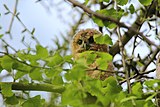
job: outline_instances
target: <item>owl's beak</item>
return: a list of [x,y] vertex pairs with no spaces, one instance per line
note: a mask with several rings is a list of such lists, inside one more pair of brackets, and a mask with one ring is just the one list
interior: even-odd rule
[[90,45],[89,42],[87,42],[83,44],[83,48],[86,50],[89,50],[90,49]]

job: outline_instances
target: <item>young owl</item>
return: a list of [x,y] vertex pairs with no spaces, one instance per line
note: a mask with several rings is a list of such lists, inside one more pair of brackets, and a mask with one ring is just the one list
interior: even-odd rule
[[[105,52],[105,53],[109,52],[109,47],[105,44],[99,44],[94,41],[94,37],[92,36],[97,35],[102,35],[101,32],[98,31],[94,29],[85,29],[87,30],[82,30],[80,31],[76,34],[75,35],[72,41],[71,47],[72,49],[72,53],[75,60],[79,59],[79,55],[84,52],[87,51],[92,51]],[[112,62],[108,62],[108,66],[106,70],[100,70],[96,63],[94,61],[93,63],[88,65],[89,67],[89,68],[86,72],[88,73],[86,74],[93,78],[104,80],[108,77],[111,76],[113,76],[114,67]]]

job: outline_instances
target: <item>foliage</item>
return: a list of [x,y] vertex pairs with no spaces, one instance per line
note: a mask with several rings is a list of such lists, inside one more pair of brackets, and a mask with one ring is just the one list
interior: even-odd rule
[[[53,41],[58,48],[53,50],[40,44],[34,34],[35,30],[30,31],[24,26],[22,34],[27,31],[31,36],[31,40],[36,42],[36,46],[26,46],[27,49],[17,50],[12,47],[10,43],[7,43],[4,37],[7,33],[0,34],[0,38],[4,45],[4,50],[0,52],[1,53],[0,60],[0,73],[7,72],[7,76],[2,77],[2,79],[8,77],[14,81],[12,82],[0,82],[1,93],[6,104],[6,105],[28,107],[52,107],[103,107],[157,107],[157,95],[159,94],[160,86],[160,80],[154,79],[147,75],[155,71],[155,69],[149,70],[147,69],[150,64],[155,62],[156,56],[159,51],[159,44],[155,44],[151,41],[152,39],[145,37],[152,37],[159,41],[159,32],[157,27],[159,22],[157,19],[160,13],[159,10],[159,2],[155,0],[138,0],[141,5],[138,9],[133,6],[137,5],[126,0],[118,0],[115,2],[108,0],[101,0],[97,1],[87,0],[82,4],[78,5],[69,0],[74,6],[81,6],[82,10],[85,10],[84,7],[88,9],[93,5],[97,5],[101,8],[94,12],[101,15],[106,18],[97,17],[96,15],[92,14],[88,18],[96,24],[98,28],[109,32],[102,36],[94,35],[94,40],[99,44],[105,44],[111,46],[111,51],[107,53],[101,52],[87,51],[80,54],[80,58],[78,60],[74,60],[71,55],[66,55],[69,48],[70,39],[76,31],[73,30],[78,28],[81,24],[81,22],[85,17],[79,19],[72,27],[72,36],[63,37],[64,43],[60,44],[58,40]],[[98,79],[91,78],[86,74],[90,64],[94,62],[97,64],[100,70],[106,70],[110,61],[114,61],[115,69],[115,75],[113,78],[112,76],[103,81]],[[31,98],[30,91],[42,91],[51,92],[51,97],[49,103],[39,95],[32,97]],[[148,55],[142,57],[136,54],[136,49],[140,47],[142,45],[150,51]],[[143,37],[139,30],[141,28],[144,22],[149,26],[149,31],[153,32],[152,35],[147,34]],[[130,29],[126,28],[127,23],[121,19],[128,17],[132,17],[137,14],[137,19],[135,18],[135,23],[130,23]],[[23,25],[18,12],[13,13],[5,4],[4,6],[6,10],[6,15],[11,14]],[[113,60],[117,55],[120,55],[120,60]],[[152,25],[152,21],[156,21],[157,25]],[[113,39],[116,34],[117,42]],[[131,54],[129,54],[130,49],[126,47],[132,48]],[[134,42],[129,43],[132,37]],[[7,32],[11,35],[11,30]],[[22,43],[24,43],[24,38],[22,38]],[[88,12],[85,11],[82,16]],[[129,6],[126,8],[122,7],[124,6]],[[107,21],[105,18],[111,19]],[[90,10],[87,15],[89,16]],[[43,86],[39,84],[45,84]],[[22,92],[16,91],[21,90]]]

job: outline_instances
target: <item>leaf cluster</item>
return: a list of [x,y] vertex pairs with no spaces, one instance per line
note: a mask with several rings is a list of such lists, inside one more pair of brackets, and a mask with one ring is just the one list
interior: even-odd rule
[[[102,19],[93,15],[94,16],[88,17],[96,24],[99,29],[104,29],[109,33],[102,36],[94,35],[94,39],[96,43],[110,45],[115,53],[114,55],[113,52],[108,53],[91,51],[87,51],[80,54],[78,59],[74,60],[71,55],[65,55],[68,50],[69,41],[65,38],[63,38],[65,42],[61,47],[58,41],[54,41],[55,45],[58,47],[56,51],[48,49],[37,42],[36,46],[34,48],[28,47],[27,49],[15,51],[12,54],[7,51],[1,52],[0,61],[0,73],[7,72],[6,76],[2,77],[2,79],[9,77],[14,81],[12,82],[27,84],[34,84],[34,83],[41,84],[46,84],[45,89],[38,89],[38,91],[44,90],[48,91],[50,87],[47,84],[55,86],[56,90],[61,90],[57,87],[61,86],[65,87],[63,91],[52,91],[51,98],[49,103],[39,95],[32,97],[30,95],[23,85],[19,87],[19,86],[16,87],[17,90],[14,90],[14,84],[7,83],[1,82],[0,87],[3,98],[6,104],[13,106],[32,107],[54,106],[61,107],[156,107],[158,102],[157,101],[157,97],[159,93],[160,87],[160,80],[154,79],[150,79],[147,74],[151,71],[146,72],[148,66],[152,61],[154,64],[154,60],[160,49],[154,50],[153,51],[152,47],[147,45],[150,51],[149,55],[143,58],[143,59],[139,56],[134,54],[136,49],[142,41],[146,43],[148,42],[133,31],[134,27],[137,32],[143,23],[147,23],[151,31],[155,31],[155,38],[158,35],[157,30],[153,30],[159,25],[154,26],[149,22],[154,21],[154,16],[159,14],[159,1],[156,5],[152,0],[137,0],[142,4],[142,9],[136,9],[133,3],[128,6],[129,0],[116,0],[116,3],[111,0],[96,0],[92,2],[89,0],[85,0],[85,1],[82,7],[89,7],[93,5],[97,5],[101,8],[95,12],[107,17],[114,19],[114,22]],[[115,54],[117,54],[125,58],[114,62],[115,68],[115,76],[112,76],[104,80],[103,81],[97,78],[93,78],[87,75],[88,70],[99,70],[105,71],[108,67],[109,62],[113,61]],[[122,34],[119,34],[120,29],[121,25],[118,25],[117,22],[121,23],[121,19],[127,17],[125,16],[131,17],[135,15],[139,15],[136,21],[131,26],[132,32],[130,29],[124,30]],[[132,55],[127,55],[126,43],[133,37],[134,40],[133,45],[133,50]],[[79,27],[81,22],[83,21],[84,15],[82,15],[82,18],[77,22],[76,26],[72,26],[72,32]],[[14,50],[11,45],[6,43],[4,39],[4,34],[0,34],[0,38],[6,45],[3,47],[11,48]],[[36,39],[34,36],[35,28],[31,32],[25,27],[23,33],[28,30],[32,36],[32,39]],[[113,34],[114,35],[121,37],[116,43],[113,43],[114,39],[112,39]],[[3,6],[6,8],[8,14],[12,13],[6,5]],[[23,24],[19,17],[18,18],[18,13],[15,15],[23,26]],[[31,91],[36,90],[38,85],[33,88],[31,85]],[[92,64],[95,64],[97,68],[91,67]],[[120,48],[123,48],[124,51],[120,52]],[[122,47],[118,47],[121,41]],[[127,9],[122,7],[128,5]],[[129,84],[125,84],[128,79]],[[20,88],[22,92],[17,91]],[[22,42],[24,42],[24,38],[22,38]],[[146,34],[145,36],[151,37]],[[125,53],[124,57],[122,53]],[[136,60],[138,57],[138,61]],[[0,16],[1,19],[1,13]]]

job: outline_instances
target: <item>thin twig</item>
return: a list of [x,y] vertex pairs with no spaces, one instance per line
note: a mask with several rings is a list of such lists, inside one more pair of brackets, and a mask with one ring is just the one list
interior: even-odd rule
[[145,71],[150,63],[153,62],[153,61],[160,50],[158,49],[153,52],[155,53],[153,53],[151,58],[150,58],[142,69],[142,72],[146,72]]
[[[121,41],[122,41],[123,46],[125,46],[128,42],[135,34],[133,31],[127,31],[129,32],[125,32],[125,33],[122,37]],[[118,53],[120,52],[119,46],[119,42],[118,41],[110,48],[109,53],[114,56]],[[135,22],[132,26],[134,28],[138,30],[139,32],[140,27],[141,27],[143,22],[140,20],[140,16],[139,18],[138,16]],[[137,23],[139,24],[136,24]]]
[[31,36],[33,40],[36,40],[34,41],[38,44],[40,44],[40,43],[33,33],[31,33],[33,32],[29,30],[19,17],[20,16],[16,15],[17,20],[19,21],[24,28]]
[[29,64],[25,61],[18,60],[18,59],[12,56],[5,52],[0,52],[1,54],[5,54],[6,55],[12,59],[17,61],[25,65],[35,68],[48,69],[53,69],[48,67],[43,67]]
[[107,20],[112,22],[118,25],[118,26],[126,28],[131,31],[135,33],[136,34],[140,35],[144,40],[145,41],[150,45],[152,45],[158,48],[159,50],[160,48],[160,47],[158,47],[155,43],[151,41],[147,38],[144,36],[142,32],[136,31],[138,30],[131,27],[129,27],[123,23],[115,19],[108,16],[106,16],[102,14],[92,11],[91,9],[80,3],[74,0],[66,0],[68,1],[74,5],[74,6],[78,6],[79,7],[89,14],[94,16],[103,20]]
[[[144,77],[143,75],[148,74],[155,71],[157,69],[152,69],[152,70],[145,72],[133,75],[132,77],[129,77],[129,80],[133,79],[139,76]],[[122,84],[127,81],[127,79],[123,79],[125,80],[119,82],[119,84]]]
[[[16,16],[17,21],[18,20],[25,30],[23,31],[27,31],[31,36],[33,40],[36,40],[34,41],[38,44],[40,44],[40,43],[33,33],[35,32],[29,30],[19,17],[18,15],[20,14],[17,12],[18,0],[16,0],[15,7],[14,8],[14,12],[13,12],[7,8],[9,14],[10,12],[12,15],[11,24],[10,22],[9,30],[6,32],[11,35],[10,31],[11,33],[11,31],[14,19]],[[35,30],[34,28],[33,30]],[[12,37],[11,36],[11,38],[12,38]]]
[[122,53],[121,57],[122,55],[122,59],[123,71],[125,72],[125,76],[127,83],[128,88],[128,92],[131,93],[131,89],[129,77],[129,71],[127,69],[125,58],[126,54],[125,53],[124,48],[122,44],[121,37],[120,29],[119,26],[117,30],[118,36],[119,44],[121,55]]
[[17,50],[9,44],[3,39],[1,39],[3,43],[4,42],[5,43],[7,47],[9,47],[15,52],[17,52]]
[[[12,59],[16,61],[18,61],[18,62],[30,67],[34,68],[47,69],[52,70],[50,69],[55,69],[56,67],[57,66],[52,67],[40,66],[28,64],[26,61],[20,60],[17,58],[12,56],[5,52],[0,52],[2,54],[6,55]],[[29,71],[17,69],[18,70],[24,72],[29,72]],[[71,70],[69,69],[63,69],[61,70],[66,71]]]
[[[15,16],[17,13],[18,1],[19,0],[16,0],[15,3],[14,9],[11,20],[9,27],[7,31],[8,34],[10,34],[14,20]],[[10,35],[11,40],[12,38],[12,36]]]

